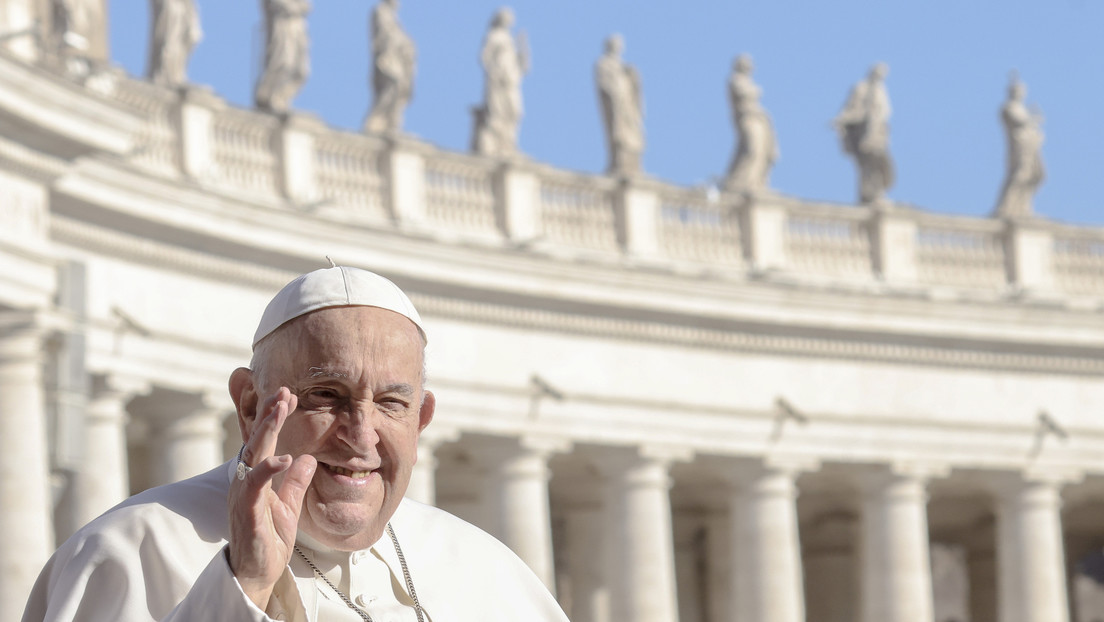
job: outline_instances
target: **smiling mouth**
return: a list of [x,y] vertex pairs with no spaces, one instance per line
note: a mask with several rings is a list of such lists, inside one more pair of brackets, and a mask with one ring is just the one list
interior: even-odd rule
[[372,470],[360,471],[354,471],[337,466],[322,463],[326,469],[335,474],[355,479],[360,479],[368,477],[373,472]]

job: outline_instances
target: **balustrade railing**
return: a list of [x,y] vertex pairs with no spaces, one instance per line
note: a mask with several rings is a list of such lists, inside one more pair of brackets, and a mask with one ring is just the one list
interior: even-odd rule
[[1104,295],[1104,231],[1096,228],[1086,230],[1068,230],[1056,232],[1053,239],[1053,273],[1058,290],[1078,295]]
[[444,154],[439,157],[430,158],[425,163],[425,191],[427,220],[432,224],[454,228],[461,231],[486,233],[495,231],[495,208],[494,167],[493,163],[458,154]]
[[592,178],[579,175],[544,173],[540,179],[539,200],[543,238],[551,243],[603,251],[616,251],[618,247],[614,218],[613,193],[614,182],[605,178]]
[[116,100],[131,108],[145,119],[134,142],[135,148],[130,157],[131,162],[153,172],[165,175],[175,175],[179,170],[179,141],[180,129],[174,119],[174,111],[178,101],[176,93],[142,81],[122,79],[118,81],[114,93]]
[[868,209],[843,206],[804,205],[794,204],[788,210],[783,236],[788,266],[791,271],[812,273],[818,275],[851,279],[868,278],[872,275],[871,250],[871,238],[868,225],[871,214]]
[[703,190],[669,187],[661,190],[659,221],[657,234],[660,251],[673,260],[700,262],[732,268],[743,265],[744,259],[738,213],[734,205],[722,202],[718,196],[709,194]]
[[916,245],[917,279],[922,284],[989,289],[999,289],[1007,283],[1007,265],[1003,225],[1001,221],[929,216],[922,219],[917,228]]
[[[410,139],[388,144],[376,137],[333,130],[318,122],[291,124],[275,116],[228,106],[218,98],[189,100],[190,110],[208,105],[207,113],[181,115],[179,93],[136,80],[121,79],[114,96],[145,119],[129,161],[155,174],[178,176],[187,163],[182,163],[182,136],[187,136],[188,159],[203,181],[240,194],[313,200],[383,223],[395,219],[417,227],[474,234],[484,239],[540,240],[543,245],[706,265],[734,272],[752,267],[822,280],[870,281],[996,292],[1036,289],[1078,296],[1104,296],[1104,229],[1061,225],[1043,220],[1012,221],[941,215],[916,210],[821,204],[773,195],[748,202],[732,195],[647,181],[620,181],[606,176],[581,174],[529,163],[504,162],[437,149]],[[290,159],[295,153],[306,153],[306,159]]]
[[381,167],[382,150],[378,142],[362,136],[336,132],[328,132],[315,138],[314,163],[317,180],[317,194],[326,203],[339,208],[348,208],[370,218],[384,220],[389,218],[386,196],[387,184]]
[[276,143],[277,119],[269,115],[229,107],[217,112],[211,127],[212,150],[217,182],[233,189],[270,194],[275,193],[277,188],[277,152]]

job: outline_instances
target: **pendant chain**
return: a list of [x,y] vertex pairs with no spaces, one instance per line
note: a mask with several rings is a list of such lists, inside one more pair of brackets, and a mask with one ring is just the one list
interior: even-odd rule
[[[418,622],[424,622],[423,614],[406,561],[392,526],[388,522],[386,530],[394,545],[395,550],[399,560],[406,585],[412,599]],[[324,582],[341,598],[344,603],[359,615],[366,622],[373,622],[371,616],[363,609],[354,604],[350,598],[336,587],[303,552],[296,544],[293,549],[308,565],[319,578]]]

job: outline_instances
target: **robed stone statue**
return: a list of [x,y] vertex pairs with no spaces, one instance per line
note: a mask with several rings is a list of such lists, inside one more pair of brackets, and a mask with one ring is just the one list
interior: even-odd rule
[[373,64],[371,82],[373,101],[372,107],[365,121],[364,129],[369,132],[381,133],[396,132],[402,129],[404,111],[412,96],[415,71],[416,51],[413,41],[403,29],[398,18],[399,0],[382,0],[372,12],[370,28]]
[[641,171],[641,158],[644,147],[644,134],[643,119],[644,111],[640,77],[635,68],[622,60],[623,40],[620,35],[615,34],[606,39],[604,52],[595,65],[595,76],[608,148],[608,174],[631,175]]
[[891,112],[890,104],[884,81],[889,69],[884,63],[878,63],[871,68],[867,76],[853,87],[843,108],[834,120],[834,125],[839,133],[843,150],[854,158],[859,170],[859,201],[867,205],[884,201],[886,193],[894,182],[894,166],[889,150],[889,120]]
[[311,8],[309,0],[262,0],[265,24],[265,43],[264,66],[255,88],[254,99],[258,108],[272,112],[283,113],[288,111],[291,102],[306,80],[310,72],[309,43],[307,31],[307,15]]
[[745,54],[735,59],[728,85],[729,100],[738,140],[738,144],[725,180],[725,189],[732,191],[757,192],[767,187],[771,168],[778,157],[778,148],[774,129],[770,118],[759,102],[761,90],[752,79],[753,64],[751,57]]
[[474,109],[474,125],[472,148],[478,154],[500,157],[508,156],[516,152],[518,130],[523,112],[521,85],[522,79],[529,68],[529,57],[524,35],[519,35],[520,44],[516,42],[511,31],[514,21],[514,14],[510,8],[500,8],[491,22],[482,47],[480,57],[485,76],[484,101],[482,105]]
[[147,73],[150,80],[157,84],[168,87],[179,87],[187,82],[186,72],[188,62],[194,48],[203,37],[198,12],[193,0],[151,0],[152,26]]
[[1014,75],[1009,85],[1007,99],[1001,109],[1001,120],[1005,131],[1007,143],[1005,178],[995,211],[998,216],[1016,217],[1029,216],[1033,213],[1032,202],[1033,196],[1045,178],[1045,170],[1041,155],[1041,148],[1044,138],[1041,112],[1029,110],[1025,102],[1026,86]]

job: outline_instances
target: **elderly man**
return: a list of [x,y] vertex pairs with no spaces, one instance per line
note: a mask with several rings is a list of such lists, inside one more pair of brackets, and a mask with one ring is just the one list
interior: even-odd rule
[[423,388],[423,353],[426,339],[418,314],[405,294],[389,281],[368,271],[334,266],[303,275],[286,286],[266,308],[255,336],[252,367],[234,370],[229,382],[244,443],[238,458],[201,476],[141,493],[96,519],[62,545],[45,567],[31,595],[22,621],[252,620],[329,621],[351,620],[566,621],[552,596],[518,557],[489,535],[440,510],[403,498],[416,458],[418,436],[434,416],[435,396]]

